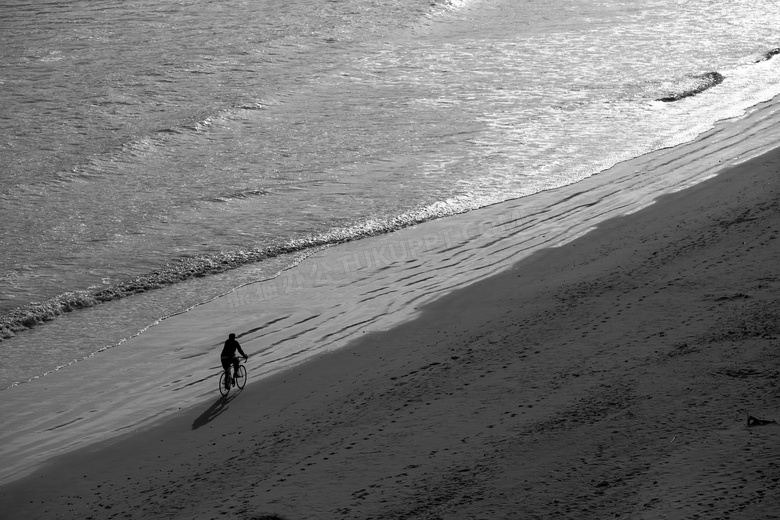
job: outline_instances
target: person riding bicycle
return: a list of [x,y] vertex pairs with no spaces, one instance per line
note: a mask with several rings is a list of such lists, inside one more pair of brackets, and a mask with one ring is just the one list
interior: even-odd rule
[[225,341],[223,349],[221,353],[221,362],[226,374],[226,387],[229,388],[230,374],[230,365],[232,364],[234,368],[234,374],[239,365],[239,360],[235,353],[239,352],[246,362],[249,357],[245,354],[236,338],[235,334],[231,333],[226,341]]

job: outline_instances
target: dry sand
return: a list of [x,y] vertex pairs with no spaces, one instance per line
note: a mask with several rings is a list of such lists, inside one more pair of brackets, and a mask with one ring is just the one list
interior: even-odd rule
[[774,151],[682,192],[662,197],[657,203],[630,216],[610,220],[574,242],[535,255],[503,273],[453,293],[426,307],[420,318],[255,384],[225,400],[213,399],[149,429],[65,455],[33,475],[0,488],[0,516],[5,519],[60,518],[260,518],[271,514],[288,519],[556,519],[780,518],[780,427],[776,423],[748,426],[748,417],[780,421],[778,374],[780,370],[780,151]]

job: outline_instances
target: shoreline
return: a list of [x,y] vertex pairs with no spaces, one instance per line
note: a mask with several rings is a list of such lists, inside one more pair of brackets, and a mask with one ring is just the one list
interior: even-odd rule
[[[89,446],[63,456],[32,475],[0,487],[0,506],[15,518],[46,518],[54,516],[212,518],[223,512],[239,519],[273,513],[289,518],[475,518],[482,516],[538,518],[665,518],[689,514],[761,516],[776,510],[779,428],[772,424],[748,429],[746,416],[780,421],[780,406],[775,397],[780,309],[776,295],[780,285],[775,266],[779,245],[780,149],[775,149],[685,190],[660,197],[654,204],[630,215],[609,219],[578,239],[533,254],[510,269],[454,291],[425,306],[418,317],[388,330],[372,332],[342,349],[324,354],[257,382],[227,401],[208,399],[142,431]],[[223,461],[241,464],[237,474]]]
[[[370,243],[424,226],[438,226],[439,221],[469,221],[471,215],[488,214],[488,220],[497,216],[491,211],[497,207],[515,207],[510,210],[514,214],[524,201],[544,198],[551,194],[561,193],[565,197],[579,195],[577,185],[586,189],[603,189],[598,179],[624,169],[623,175],[616,175],[618,184],[629,191],[638,190],[640,196],[651,202],[657,194],[672,189],[686,188],[686,180],[679,186],[674,186],[676,180],[667,185],[662,182],[653,187],[646,181],[634,183],[627,180],[625,173],[633,168],[637,173],[660,169],[663,176],[676,173],[675,169],[696,169],[692,162],[705,164],[707,168],[718,169],[765,152],[775,146],[780,133],[773,122],[776,118],[772,107],[779,103],[780,97],[760,102],[748,109],[743,116],[717,121],[713,127],[687,142],[668,148],[662,148],[620,163],[572,184],[497,203],[463,213],[426,222],[389,233],[383,233],[331,246],[338,249],[346,244]],[[78,351],[74,357],[60,357],[57,364],[46,366],[40,372],[25,372],[23,378],[5,379],[6,390],[25,384],[132,340],[163,321],[215,300],[230,298],[243,285],[256,286],[258,277],[252,274],[248,283],[244,280],[204,300],[199,300],[186,309],[177,308],[168,314],[150,314],[146,322],[138,322],[138,328],[129,329],[126,335],[115,336],[115,343],[106,344],[102,337],[92,350]],[[108,312],[100,305],[62,314],[56,320],[46,323],[46,327],[33,327],[16,338],[14,345],[23,349],[42,343],[51,343],[59,338],[58,334],[73,336],[75,329],[63,327],[62,322],[93,311]],[[136,306],[156,307],[159,303],[154,301],[156,290],[134,294],[132,298],[115,299],[106,303],[116,308],[117,314],[134,312]],[[296,269],[298,264],[318,253],[314,250],[307,252],[276,272],[275,277],[283,278],[284,271]],[[198,278],[163,288],[160,292],[176,287],[184,293],[192,289],[185,286],[203,280]],[[108,316],[99,316],[98,321],[86,322],[87,328],[94,328]],[[253,263],[229,272],[252,269]],[[583,202],[583,204],[602,203],[601,199]],[[693,183],[698,182],[695,174],[689,177]],[[622,200],[629,205],[635,202],[629,199]],[[671,162],[675,163],[674,168],[668,168]],[[749,140],[744,139],[744,135],[750,135]],[[720,142],[712,147],[713,141]]]

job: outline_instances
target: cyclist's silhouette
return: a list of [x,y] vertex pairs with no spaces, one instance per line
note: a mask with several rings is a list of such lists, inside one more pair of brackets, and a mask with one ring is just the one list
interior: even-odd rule
[[[236,335],[231,333],[225,343],[221,355],[221,362],[227,376],[230,376],[230,365],[232,364],[234,368],[234,373],[238,369],[239,361],[236,352],[240,353],[245,361],[249,358],[243,351],[239,343],[236,339]],[[230,377],[225,377],[225,386],[229,388]]]

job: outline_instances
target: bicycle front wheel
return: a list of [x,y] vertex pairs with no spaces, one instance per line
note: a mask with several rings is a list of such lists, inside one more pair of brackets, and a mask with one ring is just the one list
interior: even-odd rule
[[223,371],[219,379],[219,389],[222,396],[226,396],[229,392],[230,388],[226,384],[226,375],[224,371]]
[[246,369],[245,369],[244,365],[240,365],[236,373],[235,379],[236,385],[240,388],[238,389],[243,389],[246,383],[247,375]]

